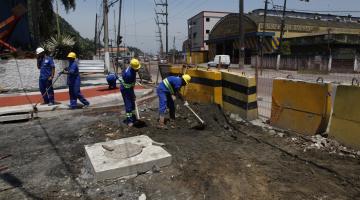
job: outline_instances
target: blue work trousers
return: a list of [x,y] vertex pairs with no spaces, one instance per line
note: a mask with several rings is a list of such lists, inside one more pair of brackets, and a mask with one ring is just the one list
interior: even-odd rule
[[137,119],[136,120],[135,109],[135,95],[134,88],[121,88],[120,90],[122,95],[125,106],[126,118],[124,121],[125,124],[134,123]]
[[157,93],[159,100],[159,112],[160,116],[164,116],[166,113],[166,109],[169,108],[169,112],[170,116],[171,119],[175,119],[175,106],[174,102],[172,98],[172,96],[169,92],[165,91],[160,88],[157,88]]
[[70,103],[70,107],[74,109],[75,108],[77,108],[77,99],[79,99],[81,103],[85,104],[83,105],[88,105],[90,104],[84,97],[81,93],[80,88],[80,78],[76,78],[76,79],[70,82],[69,85],[69,89]]
[[116,79],[114,80],[107,80],[109,86],[109,90],[110,89],[116,88]]
[[[54,91],[52,85],[52,80],[44,79],[39,79],[39,85],[40,91],[41,93],[45,104],[54,103]],[[46,92],[47,88],[48,90],[46,94]]]

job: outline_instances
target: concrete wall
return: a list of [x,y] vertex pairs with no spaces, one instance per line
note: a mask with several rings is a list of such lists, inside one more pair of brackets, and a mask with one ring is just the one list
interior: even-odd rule
[[[23,82],[23,85],[26,90],[37,91],[39,88],[38,84],[39,76],[39,71],[37,68],[37,63],[36,59],[22,59],[17,61],[12,59],[13,60],[4,60],[0,61],[0,88],[8,90],[22,90],[22,85],[20,81],[19,74],[19,70],[18,72],[17,65],[18,65],[20,72],[21,78]],[[55,60],[56,71],[56,75],[63,69],[67,66],[67,61],[59,60]],[[56,88],[61,87],[66,87],[66,76],[62,75],[59,79],[54,85]]]

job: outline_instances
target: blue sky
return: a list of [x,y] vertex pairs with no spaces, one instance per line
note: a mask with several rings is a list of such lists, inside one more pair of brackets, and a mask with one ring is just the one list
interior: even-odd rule
[[[121,32],[124,37],[123,41],[128,45],[136,46],[148,52],[155,53],[158,49],[158,44],[155,39],[155,32],[156,28],[154,20],[154,0],[123,0],[122,28]],[[168,0],[169,6],[169,50],[173,45],[173,39],[175,35],[176,47],[180,49],[183,41],[186,39],[187,29],[187,19],[203,10],[233,12],[238,12],[239,0]],[[100,4],[103,0],[77,0],[76,10],[66,13],[62,7],[60,9],[60,15],[64,17],[83,37],[94,38],[95,13],[100,13]],[[360,0],[311,0],[309,3],[298,0],[288,0],[288,9],[309,10],[319,11],[330,10],[328,11],[338,10],[345,11],[360,10]],[[245,0],[245,12],[264,7],[264,0]],[[109,11],[109,25],[110,37],[114,39],[114,9],[117,17],[118,3]],[[284,0],[269,0],[271,9],[273,4],[278,5],[282,5]],[[360,16],[360,12],[355,13],[349,13],[354,16]],[[348,13],[333,13],[347,15]]]

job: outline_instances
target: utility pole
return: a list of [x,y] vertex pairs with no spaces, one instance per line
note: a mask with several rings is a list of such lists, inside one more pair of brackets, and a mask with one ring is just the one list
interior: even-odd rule
[[[268,0],[265,1],[264,17],[263,26],[263,30],[261,38],[261,42],[260,51],[261,58],[260,65],[261,70],[260,74],[262,75],[263,65],[264,49],[265,41],[266,38],[265,37],[266,30],[267,18],[268,4]],[[258,66],[256,66],[256,80],[258,76]]]
[[160,6],[165,7],[165,13],[162,9],[161,12],[154,11],[156,12],[156,15],[160,15],[165,16],[165,22],[158,22],[159,24],[164,25],[165,25],[166,29],[166,58],[168,55],[168,24],[169,26],[168,19],[168,0],[164,0],[166,1],[164,2],[161,0],[161,1],[162,2],[158,3],[154,0],[156,6]]
[[284,0],[284,3],[282,16],[281,23],[280,38],[278,52],[277,62],[276,69],[279,70],[280,68],[280,62],[282,50],[283,42],[284,31],[285,25],[286,9],[287,0]]
[[[156,40],[160,43],[160,49],[159,51],[160,57],[163,57],[163,47],[162,32],[160,26],[161,23],[159,21],[158,15],[156,15],[155,21],[157,25],[158,30],[157,31],[156,33],[159,34],[156,36],[160,39]],[[156,14],[156,11],[155,12]]]
[[176,39],[174,35],[173,42],[173,62],[175,65],[176,61],[175,63],[176,56],[175,55],[176,51],[176,47],[175,43]]
[[117,35],[116,20],[116,13],[115,9],[113,13],[114,21],[114,44],[117,40]]
[[103,8],[104,32],[104,49],[105,55],[104,53],[105,61],[105,71],[108,72],[110,71],[110,63],[109,46],[109,37],[108,20],[108,2],[107,0],[103,0]]
[[95,34],[94,41],[95,53],[96,56],[97,52],[97,36],[98,38],[97,33],[98,32],[97,29],[98,29],[97,26],[98,22],[97,24],[98,20],[98,16],[96,12],[95,28]]
[[245,37],[244,30],[244,0],[239,0],[239,36],[240,34],[239,41],[239,68],[242,69],[244,68],[244,49],[245,51],[244,42],[244,35]]
[[166,20],[166,57],[168,54],[168,24],[169,26],[168,19],[168,0],[165,0],[166,16],[165,14]]
[[[117,42],[117,59],[119,59],[120,55],[120,45],[122,41],[121,41],[122,39],[120,35],[121,35],[121,31],[120,33],[121,27],[121,21],[122,5],[122,0],[120,0],[119,5],[119,12],[118,27]],[[118,60],[117,61],[118,63]]]

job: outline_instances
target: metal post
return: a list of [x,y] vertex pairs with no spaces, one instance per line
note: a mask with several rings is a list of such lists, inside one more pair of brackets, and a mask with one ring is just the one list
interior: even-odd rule
[[120,38],[121,32],[120,34],[121,26],[121,21],[122,5],[122,0],[120,0],[119,5],[119,15],[118,19],[119,17],[118,21],[119,19],[118,24],[118,28],[117,43],[117,59],[119,59],[120,55]]
[[239,0],[239,36],[240,34],[239,41],[239,67],[240,69],[244,68],[244,35],[244,22],[243,18],[244,14],[244,0]]
[[108,20],[108,2],[107,0],[103,0],[103,9],[104,27],[104,48],[105,66],[105,71],[108,72],[110,71],[110,63],[109,46],[109,37]]

